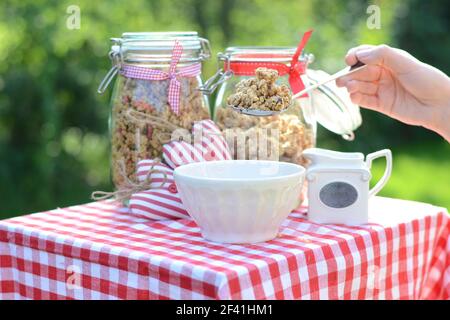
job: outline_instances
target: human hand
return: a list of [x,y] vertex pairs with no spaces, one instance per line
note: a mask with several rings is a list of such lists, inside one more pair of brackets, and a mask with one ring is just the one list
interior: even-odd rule
[[367,67],[336,80],[336,84],[340,87],[346,87],[353,102],[363,107],[381,112],[391,117],[411,125],[421,125],[442,135],[446,140],[450,142],[450,78],[442,72],[431,66],[421,62],[405,51],[384,45],[377,46],[367,45],[362,45],[357,47],[350,49],[345,58],[347,65],[354,65],[358,60],[365,63]]

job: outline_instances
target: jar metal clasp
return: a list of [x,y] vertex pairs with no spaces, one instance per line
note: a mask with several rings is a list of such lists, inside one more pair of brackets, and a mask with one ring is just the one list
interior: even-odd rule
[[218,61],[220,61],[227,65],[226,72],[223,68],[219,68],[217,72],[211,77],[201,86],[197,89],[207,95],[211,94],[216,90],[218,86],[227,81],[233,74],[230,68],[230,56],[222,53],[218,53]]
[[205,60],[209,59],[211,57],[212,51],[210,44],[208,40],[204,38],[199,38],[200,43],[201,47],[200,60],[204,61]]
[[116,45],[115,45],[109,53],[109,57],[112,63],[112,66],[101,82],[97,90],[98,94],[103,94],[106,90],[111,82],[117,74],[119,70],[122,63],[121,62],[120,46]]

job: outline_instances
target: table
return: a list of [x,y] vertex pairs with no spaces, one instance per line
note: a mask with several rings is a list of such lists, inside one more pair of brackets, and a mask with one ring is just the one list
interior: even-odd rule
[[189,219],[154,222],[130,216],[125,208],[113,201],[97,202],[18,217],[0,221],[0,299],[450,299],[450,220],[446,209],[422,203],[376,197],[370,203],[370,224],[354,227],[339,225],[319,225],[306,220],[306,207],[295,210],[283,224],[278,238],[269,242],[249,245],[224,245],[203,240],[195,223]]

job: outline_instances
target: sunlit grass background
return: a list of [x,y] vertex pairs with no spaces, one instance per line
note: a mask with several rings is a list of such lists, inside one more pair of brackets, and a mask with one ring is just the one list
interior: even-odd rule
[[[450,182],[450,145],[444,141],[440,143],[413,145],[402,148],[393,148],[393,173],[388,183],[378,195],[391,197],[421,201],[443,207],[450,208],[449,184]],[[374,162],[372,171],[374,183],[381,177],[384,171],[384,160]]]

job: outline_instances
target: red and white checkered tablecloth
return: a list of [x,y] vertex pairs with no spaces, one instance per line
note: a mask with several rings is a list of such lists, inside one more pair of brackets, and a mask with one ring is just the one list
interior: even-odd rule
[[195,223],[190,220],[180,220],[152,222],[130,216],[117,203],[110,201],[92,203],[19,217],[0,222],[0,299],[237,299],[450,299],[450,219],[446,209],[420,203],[376,197],[370,203],[371,223],[360,227],[315,224],[305,220],[305,210],[294,211],[285,222],[277,239],[264,243],[249,245],[223,245],[203,240]]

